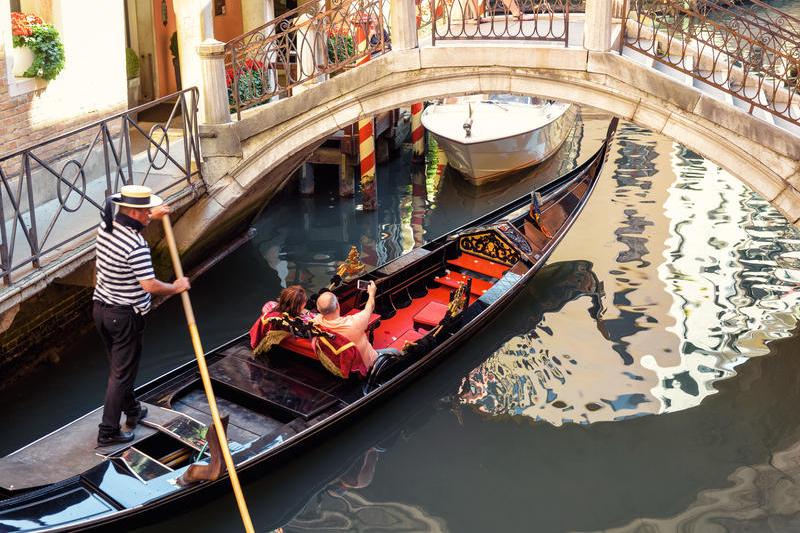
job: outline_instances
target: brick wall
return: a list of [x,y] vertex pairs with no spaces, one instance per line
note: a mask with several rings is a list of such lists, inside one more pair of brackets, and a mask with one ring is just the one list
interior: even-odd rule
[[12,383],[16,377],[23,375],[31,369],[47,361],[57,362],[64,348],[77,340],[92,326],[91,309],[92,287],[81,287],[61,285],[52,285],[45,291],[23,303],[10,328],[0,335],[0,374],[3,378],[0,382],[0,389]]
[[[38,83],[38,88],[12,96],[17,90],[9,91],[9,83],[17,86],[15,77],[9,80],[7,60],[13,53],[10,37],[10,23],[3,19],[0,29],[4,32],[0,54],[0,156],[5,155],[53,137],[127,108],[127,84],[125,72],[125,23],[122,2],[109,2],[105,0],[53,0],[42,4],[38,13],[46,22],[55,24],[61,35],[65,50],[65,67],[55,80]],[[89,132],[44,147],[35,153],[47,161],[56,159],[59,155],[75,151],[91,140],[96,132]]]

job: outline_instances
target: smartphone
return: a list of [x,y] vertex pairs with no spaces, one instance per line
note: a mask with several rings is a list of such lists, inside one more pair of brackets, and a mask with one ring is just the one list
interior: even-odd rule
[[368,289],[370,282],[365,280],[357,280],[357,289],[361,291],[365,291]]

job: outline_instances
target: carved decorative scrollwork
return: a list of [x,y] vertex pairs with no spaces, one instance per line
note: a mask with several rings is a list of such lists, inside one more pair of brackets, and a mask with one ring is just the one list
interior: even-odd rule
[[505,239],[493,230],[488,230],[459,237],[459,247],[462,251],[497,262],[510,266],[514,265],[520,258],[519,252]]

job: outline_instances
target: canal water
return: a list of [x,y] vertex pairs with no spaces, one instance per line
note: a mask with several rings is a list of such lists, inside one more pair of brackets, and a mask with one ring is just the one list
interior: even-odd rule
[[[277,470],[245,484],[244,490],[258,530],[313,531],[589,531],[608,530],[787,531],[800,529],[800,357],[800,338],[795,327],[800,314],[800,234],[760,197],[712,163],[661,135],[622,123],[594,196],[551,260],[502,315],[431,372],[357,422],[307,450]],[[356,199],[338,199],[334,174],[318,176],[316,195],[301,198],[292,184],[263,209],[253,238],[194,283],[192,294],[204,343],[208,349],[249,327],[264,301],[294,282],[313,290],[325,284],[352,244],[359,247],[364,263],[379,265],[528,191],[541,177],[561,173],[588,157],[600,145],[609,117],[585,110],[574,133],[551,162],[484,188],[469,187],[433,150],[426,167],[411,167],[408,149],[379,170],[379,211],[363,213]],[[106,368],[101,346],[93,331],[55,363],[0,394],[3,455],[95,407],[102,401]],[[192,357],[177,298],[156,309],[149,318],[140,384]],[[240,524],[232,497],[224,497],[143,530],[236,531]]]

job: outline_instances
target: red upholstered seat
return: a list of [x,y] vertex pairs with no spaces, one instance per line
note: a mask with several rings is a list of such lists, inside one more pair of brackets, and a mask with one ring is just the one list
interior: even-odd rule
[[510,267],[506,265],[463,252],[459,257],[448,261],[449,264],[455,266],[469,270],[495,278],[499,279]]
[[[435,281],[445,286],[453,288],[457,288],[462,284],[466,284],[469,277],[457,271],[450,271],[444,276],[435,278]],[[472,282],[470,294],[477,297],[481,296],[492,287],[492,283],[478,278],[472,278]]]
[[433,327],[439,324],[444,317],[448,309],[448,305],[433,301],[427,303],[418,313],[414,315],[413,319],[415,327],[418,325],[422,326]]
[[423,337],[423,334],[418,332],[413,329],[409,329],[401,334],[398,338],[387,347],[392,348],[402,351],[405,346],[407,342],[412,343]]

